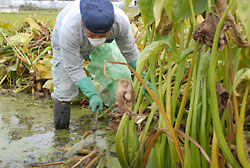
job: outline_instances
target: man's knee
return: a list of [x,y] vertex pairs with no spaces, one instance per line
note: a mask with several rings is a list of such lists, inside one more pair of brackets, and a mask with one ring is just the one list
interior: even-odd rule
[[57,99],[61,101],[70,101],[78,95],[78,88],[72,80],[66,73],[64,70],[59,71],[59,70],[55,71],[52,71],[53,78],[54,90],[52,94],[52,97]]
[[54,90],[52,94],[52,98],[55,98],[61,101],[70,101],[76,97],[77,97],[78,93],[78,87],[75,85],[74,85],[67,83],[63,83],[57,86],[54,86]]

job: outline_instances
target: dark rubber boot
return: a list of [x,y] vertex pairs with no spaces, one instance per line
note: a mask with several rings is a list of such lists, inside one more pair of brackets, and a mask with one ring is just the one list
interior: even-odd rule
[[65,129],[67,129],[69,127],[70,119],[70,102],[62,102],[56,99],[53,99],[53,103],[54,119],[54,125],[56,130]]

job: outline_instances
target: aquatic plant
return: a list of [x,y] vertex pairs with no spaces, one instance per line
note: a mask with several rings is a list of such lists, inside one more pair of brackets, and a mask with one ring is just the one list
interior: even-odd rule
[[[116,148],[118,157],[122,167],[190,167],[194,166],[199,167],[223,167],[227,166],[238,167],[249,167],[248,133],[249,123],[249,105],[250,101],[249,88],[250,84],[249,79],[249,46],[250,20],[246,17],[249,2],[242,0],[238,1],[232,0],[227,4],[227,0],[217,0],[213,1],[207,0],[180,1],[166,0],[139,0],[140,13],[133,21],[133,28],[137,35],[137,43],[142,46],[142,51],[138,59],[136,72],[141,76],[146,72],[144,81],[149,80],[153,87],[152,92],[146,87],[148,93],[143,97],[143,88],[140,84],[142,79],[135,78],[134,86],[137,97],[133,110],[134,114],[144,114],[148,116],[146,120],[138,124],[134,118],[125,113],[118,128],[116,138]],[[139,22],[143,22],[143,28],[137,27]],[[130,0],[127,0],[125,4],[129,4]],[[241,82],[241,87],[236,84]],[[248,41],[244,40],[247,36]],[[238,89],[241,93],[237,94]]]
[[43,88],[48,90],[53,88],[51,80],[51,65],[50,61],[52,57],[51,36],[51,27],[45,25],[31,18],[26,18],[24,23],[16,31],[15,26],[7,22],[5,23],[0,23],[0,59],[1,63],[0,76],[1,79],[0,84],[3,88],[9,89],[13,89],[16,93],[29,89],[33,94],[36,92],[41,92]]

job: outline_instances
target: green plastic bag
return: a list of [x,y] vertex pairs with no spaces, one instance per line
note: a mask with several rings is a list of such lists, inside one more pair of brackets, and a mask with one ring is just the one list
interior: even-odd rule
[[118,79],[123,78],[129,79],[132,81],[131,77],[131,73],[128,67],[124,65],[110,63],[106,63],[106,74],[112,78],[113,79],[110,79],[104,76],[104,62],[107,61],[113,61],[126,62],[125,58],[123,56],[117,46],[115,42],[111,43],[106,43],[96,49],[89,57],[91,61],[87,67],[88,68],[86,68],[94,79],[96,81],[101,84],[100,91],[101,96],[104,103],[110,107],[114,104],[116,103],[116,90],[118,83]]

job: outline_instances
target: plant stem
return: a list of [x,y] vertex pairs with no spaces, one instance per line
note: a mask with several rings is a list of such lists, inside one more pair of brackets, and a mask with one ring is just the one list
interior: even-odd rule
[[234,167],[240,167],[239,163],[236,160],[232,154],[228,146],[227,145],[220,122],[220,120],[218,108],[217,93],[216,95],[215,71],[216,55],[218,46],[218,42],[221,28],[222,28],[223,23],[227,15],[227,14],[233,5],[236,1],[235,0],[231,0],[229,4],[223,14],[218,24],[214,38],[212,49],[211,58],[209,66],[209,82],[210,86],[209,88],[210,92],[210,96],[211,108],[213,119],[213,125],[215,130],[216,136],[218,139],[219,140],[218,143],[225,156],[230,164]]
[[7,76],[7,74],[1,79],[0,84],[1,86],[2,84],[6,78]]
[[[177,138],[172,125],[171,124],[165,112],[164,108],[156,96],[150,89],[147,85],[143,80],[141,76],[137,74],[133,68],[126,63],[122,62],[112,61],[105,61],[108,63],[113,63],[120,64],[128,66],[128,67],[134,74],[143,85],[149,94],[153,99],[157,105],[161,114],[163,117],[165,125],[167,126],[170,132],[171,137],[174,141],[177,152],[182,165],[183,165],[183,155],[180,146],[179,140]],[[120,134],[118,140],[116,141],[117,145],[118,143],[117,141],[121,140],[121,136]],[[120,127],[121,123],[120,124],[118,128]],[[120,150],[119,152],[122,150],[120,149],[118,150]],[[120,148],[120,143],[119,145]],[[123,142],[119,142],[121,143]]]
[[149,35],[149,26],[146,27],[146,32],[143,43],[142,50],[146,47],[147,41],[147,39]]
[[[139,147],[139,142],[136,128],[135,127],[135,122],[133,118],[132,120],[130,120],[128,124],[129,128],[128,131],[129,133],[127,139],[128,137],[128,156],[129,164],[132,163],[133,159],[134,158]],[[136,163],[134,166],[135,167],[137,167]]]
[[166,109],[167,115],[171,123],[173,123],[173,116],[171,116],[171,85],[172,69],[172,59],[170,53],[169,55],[169,59],[168,66],[169,64],[168,68],[167,81],[166,80],[167,84],[166,100]]
[[19,93],[29,88],[29,84],[26,85],[26,86],[20,89],[14,90],[12,91],[15,93]]
[[126,157],[124,153],[123,140],[122,136],[123,134],[123,130],[125,126],[125,125],[128,121],[129,116],[125,114],[124,114],[121,121],[120,122],[120,123],[117,130],[115,144],[116,142],[116,153],[119,161],[122,167],[127,168],[129,167],[129,165]]
[[192,0],[189,0],[189,3],[192,14],[193,27],[194,31],[196,27],[196,22],[194,9],[193,5]]
[[219,151],[218,147],[218,143],[215,131],[214,131],[213,135],[212,146],[212,168],[219,168],[219,164],[218,155]]
[[[234,76],[233,67],[233,63],[232,56],[231,47],[229,43],[229,41],[227,37],[226,35],[226,42],[228,47],[229,57],[230,70],[231,82],[233,86]],[[238,105],[236,96],[233,91],[232,95],[232,99],[234,111],[235,121],[235,122],[237,126],[239,116]]]
[[38,61],[42,56],[50,50],[51,50],[51,47],[48,47],[44,49],[36,58],[32,63],[32,65]]
[[243,134],[244,128],[245,108],[246,103],[249,91],[250,84],[247,84],[246,87],[245,92],[242,103],[240,113],[239,122],[237,126],[236,140],[237,154],[240,162],[244,168],[249,168],[250,166],[250,164],[246,156],[244,146],[244,138]]
[[[202,109],[201,116],[200,133],[200,143],[205,152],[207,152],[207,138],[206,127],[207,111],[207,102],[206,79],[207,78],[203,77],[202,84],[203,84],[202,87]],[[203,156],[202,155],[201,160],[202,164],[200,165],[204,168],[207,168],[208,167],[208,163],[205,157]]]
[[[193,76],[192,75],[193,81],[192,89],[191,93],[190,104],[188,114],[186,125],[185,132],[188,136],[190,135],[190,131],[191,125],[192,120],[194,111],[194,104],[195,96],[197,81],[196,75],[197,67],[197,62],[195,59],[194,63]],[[184,165],[185,167],[189,167],[193,164],[195,164],[196,165],[194,159],[195,158],[196,161],[197,159],[195,155],[194,157],[194,152],[191,147],[191,152],[190,154],[190,149],[189,140],[187,139],[185,139],[184,150],[185,150],[184,157]],[[197,121],[192,121],[195,122]]]
[[199,42],[199,38],[196,43],[195,50],[193,54],[192,61],[190,67],[190,72],[189,70],[187,85],[186,85],[184,93],[181,104],[178,114],[177,119],[175,124],[175,128],[178,129],[179,129],[182,118],[184,112],[187,99],[189,91],[191,80],[193,68],[195,61],[195,59],[196,55]]
[[189,46],[190,41],[193,34],[192,33],[194,29],[192,23],[191,25],[191,29],[190,27],[189,33],[185,47],[187,49]]
[[207,17],[210,12],[211,4],[211,0],[207,0],[207,5],[208,7],[206,13],[206,15]]
[[225,48],[225,61],[224,74],[225,74],[224,79],[224,86],[227,91],[229,88],[229,83],[228,74],[229,76],[228,71],[228,55],[227,50],[228,52],[226,45]]

